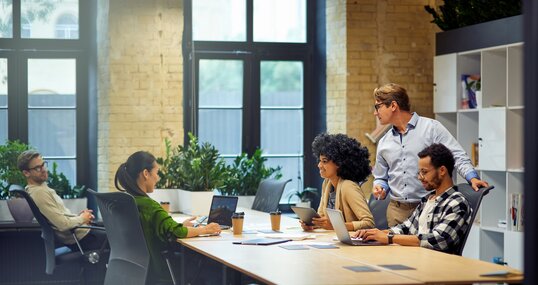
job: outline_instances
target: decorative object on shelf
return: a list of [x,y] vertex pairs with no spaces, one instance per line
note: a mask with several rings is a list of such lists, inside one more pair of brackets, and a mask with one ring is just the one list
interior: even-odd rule
[[431,22],[436,24],[441,29],[445,31],[480,23],[508,17],[518,15],[522,13],[522,0],[506,1],[494,1],[472,0],[445,0],[444,5],[440,5],[437,11],[436,7],[432,7],[429,5],[424,6],[426,11],[433,16],[433,20]]
[[227,167],[227,171],[228,175],[225,179],[224,185],[218,190],[224,195],[244,196],[255,195],[261,181],[268,178],[280,179],[282,175],[280,166],[274,168],[265,166],[266,158],[262,156],[262,150],[257,148],[250,158],[245,152],[235,158],[233,164]]
[[374,130],[370,133],[365,133],[365,136],[372,141],[372,143],[376,144],[391,127],[391,125],[389,124],[384,125],[378,124]]
[[480,91],[481,87],[481,80],[480,75],[474,75],[462,74],[461,76],[462,92],[461,109],[473,109],[477,108],[477,104],[476,91]]
[[510,193],[509,209],[509,213],[510,220],[509,229],[515,231],[520,231],[520,232],[524,230],[523,207],[524,199],[524,195],[519,193]]

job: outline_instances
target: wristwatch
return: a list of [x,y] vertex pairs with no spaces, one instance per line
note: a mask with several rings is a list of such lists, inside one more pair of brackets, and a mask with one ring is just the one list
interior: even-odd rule
[[393,244],[393,242],[394,232],[390,230],[389,231],[387,235],[388,239],[388,244]]

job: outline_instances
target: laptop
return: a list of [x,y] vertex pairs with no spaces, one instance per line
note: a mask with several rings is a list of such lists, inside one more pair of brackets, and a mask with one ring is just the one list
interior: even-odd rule
[[330,209],[326,209],[329,219],[333,227],[339,241],[345,244],[356,246],[366,246],[383,245],[376,241],[363,241],[360,239],[352,239],[345,225],[345,221],[341,211],[337,210]]
[[221,227],[221,229],[229,229],[232,225],[232,220],[231,218],[236,209],[238,201],[238,196],[223,196],[215,195],[213,197],[208,217],[207,223],[218,223]]

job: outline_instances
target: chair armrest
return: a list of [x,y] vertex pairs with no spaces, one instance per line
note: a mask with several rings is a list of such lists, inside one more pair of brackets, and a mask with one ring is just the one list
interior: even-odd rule
[[78,226],[74,228],[73,227],[72,233],[74,230],[75,229],[79,228],[88,229],[94,229],[104,231],[106,231],[105,227],[97,226],[90,226],[84,225],[82,226]]

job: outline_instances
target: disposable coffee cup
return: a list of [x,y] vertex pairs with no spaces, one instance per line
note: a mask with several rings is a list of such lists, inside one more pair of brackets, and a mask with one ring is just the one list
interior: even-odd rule
[[243,230],[244,218],[244,213],[234,213],[232,216],[232,224],[233,234],[236,235],[241,235]]
[[280,231],[281,213],[280,211],[276,211],[274,212],[270,212],[271,225],[271,229],[274,231]]
[[167,212],[170,212],[170,202],[160,202],[161,207]]

